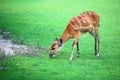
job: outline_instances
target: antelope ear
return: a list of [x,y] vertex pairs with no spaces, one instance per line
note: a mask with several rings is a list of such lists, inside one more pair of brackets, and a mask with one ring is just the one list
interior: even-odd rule
[[59,46],[63,45],[62,44],[62,39],[59,39],[58,47]]

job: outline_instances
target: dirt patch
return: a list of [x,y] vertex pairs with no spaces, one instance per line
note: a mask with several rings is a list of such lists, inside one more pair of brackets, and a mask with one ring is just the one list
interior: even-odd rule
[[0,57],[3,56],[9,55],[22,54],[26,54],[30,56],[32,55],[33,56],[38,55],[41,51],[45,51],[45,48],[39,47],[41,46],[37,46],[25,45],[15,44],[12,40],[8,39],[7,40],[3,38],[5,37],[9,38],[10,37],[9,33],[10,35],[10,32],[2,32],[4,33],[0,35]]
[[12,40],[6,40],[2,38],[2,35],[0,35],[0,48],[2,53],[5,53],[5,55],[9,55],[7,54],[14,55],[15,54],[13,48],[12,49],[13,45],[11,41]]

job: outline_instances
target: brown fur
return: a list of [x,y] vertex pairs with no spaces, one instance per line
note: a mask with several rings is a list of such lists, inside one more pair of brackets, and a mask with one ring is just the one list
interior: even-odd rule
[[[64,32],[60,38],[61,39],[63,43],[61,44],[63,44],[70,38],[74,38],[74,44],[72,45],[77,45],[78,47],[78,43],[79,37],[80,35],[87,32],[91,33],[93,30],[95,33],[95,35],[91,34],[95,37],[95,39],[97,39],[97,37],[99,37],[98,33],[98,29],[99,23],[100,18],[98,14],[92,11],[88,11],[86,12],[85,12],[81,14],[70,19],[70,21],[69,21],[67,26]],[[99,38],[98,40],[98,52],[99,50],[99,42],[100,44]],[[95,49],[97,52],[96,47],[96,40],[95,41]],[[97,54],[96,52],[95,54]],[[74,48],[73,49],[74,51]]]
[[[66,28],[66,29],[61,37],[64,42],[68,39],[66,38],[70,38],[70,36],[73,36],[73,38],[77,38],[77,40],[80,35],[81,34],[87,32],[89,32],[93,29],[98,33],[99,17],[100,19],[99,15],[94,12],[90,11],[86,11],[88,12],[85,12],[81,14],[70,19],[70,20]],[[81,23],[82,28],[77,30],[72,27],[72,24],[75,28],[76,26],[75,25],[76,23],[79,27],[80,26],[79,22],[74,18],[77,17]],[[91,29],[92,28],[85,29],[83,28],[89,26],[90,25],[93,25],[93,28]],[[83,18],[86,22],[86,23],[83,22]],[[92,14],[89,14],[90,13]],[[83,16],[80,16],[81,15]],[[84,17],[85,16],[87,17]]]

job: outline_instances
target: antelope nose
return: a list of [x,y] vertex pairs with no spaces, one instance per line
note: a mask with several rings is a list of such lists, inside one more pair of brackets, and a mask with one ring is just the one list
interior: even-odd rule
[[50,52],[49,57],[52,58],[53,58],[53,56]]

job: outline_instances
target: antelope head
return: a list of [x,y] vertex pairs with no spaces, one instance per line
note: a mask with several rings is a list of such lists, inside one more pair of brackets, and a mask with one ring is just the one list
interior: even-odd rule
[[50,55],[49,53],[50,58],[53,58],[56,53],[61,49],[62,43],[62,39],[60,39],[56,38],[51,46],[50,51]]

